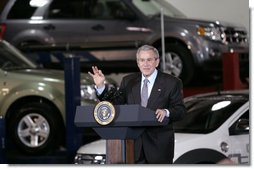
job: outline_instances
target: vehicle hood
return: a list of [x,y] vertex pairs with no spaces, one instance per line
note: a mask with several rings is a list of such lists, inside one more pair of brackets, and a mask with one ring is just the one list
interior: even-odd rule
[[[35,77],[33,78],[46,78],[55,79],[59,80],[64,81],[65,77],[64,76],[64,71],[60,70],[48,69],[19,69],[21,70],[16,70],[6,71],[10,73],[21,74],[22,76],[26,75],[30,77],[33,76]],[[82,73],[81,72],[80,78],[82,83],[86,83],[93,84],[93,82],[91,78],[88,74]],[[109,81],[113,83],[111,79],[107,79],[107,81]]]
[[19,74],[26,75],[26,74],[30,76],[41,77],[54,78],[64,80],[64,72],[59,70],[55,70],[41,69],[24,69],[20,70],[12,70],[7,72]]
[[101,139],[96,141],[95,141],[82,146],[78,149],[77,153],[80,154],[106,154],[106,140]]
[[[182,22],[185,26],[186,24],[189,25],[208,25],[212,23],[212,24],[228,27],[244,27],[241,25],[239,25],[231,23],[225,21],[211,20],[198,19],[180,18],[175,18],[165,17],[165,25],[169,24],[169,25],[173,22],[181,24]],[[160,21],[159,17],[158,20],[159,21]]]

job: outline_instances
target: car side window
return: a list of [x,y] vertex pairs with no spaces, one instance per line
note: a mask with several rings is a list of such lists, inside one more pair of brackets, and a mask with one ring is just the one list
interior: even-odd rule
[[[81,17],[81,15],[78,15],[78,8],[74,8],[74,2],[78,2],[76,1],[64,1],[62,2],[58,0],[55,0],[54,2],[53,0],[49,7],[49,9],[45,17],[49,19],[71,19],[79,17]],[[80,2],[82,1],[77,1]]]
[[29,19],[31,18],[38,7],[39,6],[33,5],[30,4],[30,0],[17,0],[14,4],[9,13],[7,17],[9,19]]
[[69,1],[65,0],[65,2],[64,2],[60,0],[56,0],[51,3],[51,4],[45,17],[49,19],[123,19],[127,17],[125,16],[131,16],[131,10],[130,12],[128,8],[122,1],[116,0],[73,0]]
[[249,110],[248,110],[238,119],[237,120],[229,129],[229,133],[230,135],[234,135],[249,134]]
[[106,6],[109,17],[113,19],[133,19],[135,14],[126,6],[126,4],[121,1],[117,0],[105,0],[105,6]]

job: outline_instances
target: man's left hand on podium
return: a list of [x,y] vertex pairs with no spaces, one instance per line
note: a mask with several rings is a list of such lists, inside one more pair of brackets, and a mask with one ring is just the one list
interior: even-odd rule
[[165,109],[157,109],[155,113],[156,114],[156,118],[157,118],[159,122],[162,122],[166,116],[167,113]]

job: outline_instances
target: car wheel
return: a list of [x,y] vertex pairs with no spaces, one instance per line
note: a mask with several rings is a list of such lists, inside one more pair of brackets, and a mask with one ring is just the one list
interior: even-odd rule
[[[169,43],[165,45],[165,68],[164,72],[168,73],[180,78],[186,86],[192,79],[194,75],[194,66],[191,54],[190,53],[185,47],[180,44],[176,43]],[[163,66],[164,68],[162,61],[161,62],[160,67],[163,71]]]
[[59,124],[61,124],[56,116],[53,107],[45,103],[30,103],[21,107],[18,112],[14,113],[10,120],[9,127],[9,132],[11,136],[13,143],[23,152],[31,154],[39,154],[48,152],[56,149],[57,145],[60,145],[60,139],[62,135],[62,130]]

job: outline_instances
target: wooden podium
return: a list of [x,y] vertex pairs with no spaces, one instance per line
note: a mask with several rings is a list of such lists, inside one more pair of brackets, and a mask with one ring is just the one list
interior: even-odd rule
[[77,127],[92,127],[100,137],[107,140],[106,155],[106,164],[123,164],[127,163],[130,164],[134,163],[134,148],[133,139],[135,139],[140,135],[141,135],[144,130],[146,126],[159,126],[168,124],[168,117],[161,123],[156,120],[155,112],[149,109],[142,107],[139,105],[115,105],[116,115],[114,119],[110,124],[106,125],[102,125],[97,122],[94,117],[94,110],[95,106],[77,106],[75,118],[74,122]]

